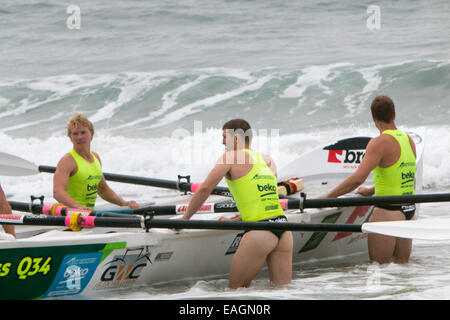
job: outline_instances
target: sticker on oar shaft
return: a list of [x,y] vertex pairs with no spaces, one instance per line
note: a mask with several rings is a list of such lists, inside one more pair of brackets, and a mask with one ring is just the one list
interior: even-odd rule
[[[204,204],[199,208],[197,212],[206,213],[214,213],[214,205],[212,204]],[[175,208],[176,213],[179,214],[185,213],[187,211],[188,205],[176,205]]]
[[23,224],[24,215],[7,214],[0,214],[0,224]]

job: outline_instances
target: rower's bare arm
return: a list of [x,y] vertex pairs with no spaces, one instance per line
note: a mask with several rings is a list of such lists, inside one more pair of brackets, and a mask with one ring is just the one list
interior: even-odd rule
[[132,209],[136,209],[140,206],[134,201],[127,201],[113,191],[106,182],[105,178],[103,176],[99,184],[98,193],[99,196],[106,201],[120,206],[127,206],[131,208]]
[[214,168],[210,172],[204,182],[202,182],[194,194],[190,201],[187,209],[184,215],[183,214],[183,219],[188,219],[194,215],[207,199],[212,191],[222,179],[231,169],[231,164],[226,162],[226,154],[224,154],[217,162]]
[[[7,200],[3,190],[1,186],[0,187],[0,213],[5,214],[12,214],[12,211],[10,206]],[[5,232],[14,236],[15,238],[15,230],[14,225],[3,225],[3,228]]]
[[[102,176],[102,178],[99,184],[98,193],[99,196],[106,201],[121,206],[127,206],[131,208],[132,209],[136,209],[140,206],[134,201],[127,201],[125,200],[114,192],[108,185],[104,176]],[[101,160],[99,156],[96,152],[92,152],[98,160],[100,164],[101,166],[102,164]]]
[[373,187],[360,187],[354,192],[357,194],[359,194],[365,196],[372,196],[375,192],[375,188]]
[[383,147],[378,139],[373,139],[369,141],[366,149],[366,153],[361,163],[355,173],[350,176],[324,197],[327,198],[335,198],[348,193],[354,190],[358,187],[365,182],[370,173],[379,165],[383,156]]
[[53,178],[53,197],[59,202],[69,207],[74,208],[84,208],[79,203],[72,199],[66,191],[68,186],[70,176],[76,173],[77,167],[75,162],[70,155],[67,154],[61,158],[62,159],[58,162]]
[[413,139],[409,136],[408,137],[409,141],[414,154],[417,160],[417,158],[416,146]]
[[277,168],[275,163],[271,157],[267,155],[263,155],[263,157],[267,165],[271,170],[276,177],[277,175]]

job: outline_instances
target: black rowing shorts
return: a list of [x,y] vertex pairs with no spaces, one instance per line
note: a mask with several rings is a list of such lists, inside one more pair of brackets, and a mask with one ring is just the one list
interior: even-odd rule
[[406,220],[409,220],[414,216],[416,209],[415,203],[410,205],[397,206],[391,205],[377,205],[376,207],[387,210],[394,211],[401,211],[404,215]]
[[[288,222],[287,217],[283,215],[281,216],[280,216],[272,218],[260,220],[257,222]],[[282,234],[286,231],[283,230],[267,230],[271,232],[280,239],[281,239]],[[246,230],[244,233],[244,234],[250,231],[252,230]]]

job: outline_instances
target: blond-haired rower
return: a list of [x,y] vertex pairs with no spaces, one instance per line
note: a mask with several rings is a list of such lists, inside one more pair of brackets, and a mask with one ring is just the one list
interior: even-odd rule
[[108,186],[102,172],[100,156],[96,153],[91,151],[91,143],[94,133],[94,129],[93,124],[83,115],[77,114],[69,119],[67,126],[67,133],[73,145],[73,149],[62,157],[58,163],[55,171],[53,183],[53,196],[59,202],[69,207],[81,209],[93,209],[98,195],[103,199],[111,203],[121,206],[128,206],[133,209],[138,208],[138,204],[134,201],[126,201],[118,195]]

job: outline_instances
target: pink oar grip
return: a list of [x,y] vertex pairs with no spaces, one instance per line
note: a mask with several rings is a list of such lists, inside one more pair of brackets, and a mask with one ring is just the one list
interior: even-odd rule
[[280,199],[280,204],[283,211],[286,211],[288,208],[288,199]]
[[198,182],[197,183],[193,183],[191,186],[191,192],[196,192],[196,191],[200,185],[202,183]]
[[44,205],[42,208],[42,213],[45,215],[51,215],[51,211],[52,205]]
[[94,228],[95,226],[95,221],[96,217],[92,216],[83,216],[80,220],[79,226],[82,228]]

